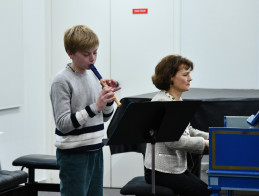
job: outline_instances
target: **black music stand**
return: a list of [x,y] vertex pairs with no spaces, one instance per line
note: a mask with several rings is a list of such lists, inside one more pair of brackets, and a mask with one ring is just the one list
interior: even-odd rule
[[127,144],[150,143],[152,144],[152,195],[155,195],[155,143],[159,142],[178,141],[187,126],[191,120],[193,116],[201,101],[170,101],[166,102],[154,102],[132,103],[128,104],[120,122],[119,121],[117,128],[113,131],[106,145]]

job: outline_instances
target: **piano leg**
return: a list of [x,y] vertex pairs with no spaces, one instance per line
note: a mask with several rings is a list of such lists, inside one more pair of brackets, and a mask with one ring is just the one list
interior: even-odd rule
[[226,190],[226,196],[234,196],[234,191],[232,190]]
[[221,196],[220,193],[220,189],[211,189],[212,193],[211,196]]

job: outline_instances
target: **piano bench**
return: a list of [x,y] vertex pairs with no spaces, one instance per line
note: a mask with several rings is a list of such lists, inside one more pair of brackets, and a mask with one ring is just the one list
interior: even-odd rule
[[[15,194],[18,195],[22,195],[22,192],[22,191],[26,191],[25,190],[25,187],[20,185],[27,182],[28,175],[26,172],[22,171],[14,171],[0,170],[0,195],[3,196],[11,195]],[[23,192],[24,193],[23,195],[27,195],[25,194],[27,193]]]
[[35,180],[35,170],[38,169],[58,170],[59,169],[56,162],[56,156],[52,155],[36,154],[32,154],[28,155],[22,156],[13,161],[13,166],[22,166],[22,171],[25,166],[28,170],[29,179],[25,186],[27,186],[30,196],[36,196],[38,195],[38,191],[59,192],[60,192],[60,185],[55,183],[40,183],[36,181]]

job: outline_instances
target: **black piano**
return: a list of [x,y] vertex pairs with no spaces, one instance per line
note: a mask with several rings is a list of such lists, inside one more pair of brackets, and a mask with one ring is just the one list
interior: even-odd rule
[[[190,124],[195,128],[207,132],[209,131],[209,127],[224,127],[224,116],[249,116],[253,114],[256,114],[259,109],[259,90],[247,89],[211,89],[197,88],[193,88],[186,92],[182,96],[183,100],[197,100],[202,101],[193,118]],[[151,100],[157,92],[151,93],[122,98],[121,100],[122,106],[116,109],[115,113],[109,125],[107,131],[107,135],[109,139],[113,132],[116,128],[126,108],[129,103],[137,103]],[[135,145],[110,145],[111,154],[121,153],[128,152],[135,152],[144,153],[145,149],[145,144],[137,144]],[[199,166],[197,166],[197,170],[199,170]]]

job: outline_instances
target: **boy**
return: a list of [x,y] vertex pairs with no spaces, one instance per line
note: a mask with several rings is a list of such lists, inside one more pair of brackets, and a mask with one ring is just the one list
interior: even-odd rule
[[97,51],[99,44],[98,36],[88,27],[83,25],[77,25],[67,30],[64,35],[64,43],[65,49],[72,62],[70,63],[56,75],[52,83],[50,95],[56,127],[56,141],[55,145],[57,149],[56,153],[57,163],[60,169],[59,178],[60,176],[60,191],[62,196],[103,196],[103,155],[102,148],[104,145],[102,141],[104,134],[104,123],[111,117],[113,110],[114,92],[121,88],[115,88],[117,82],[111,79],[106,79],[107,87],[102,88],[98,79],[90,69],[90,65],[95,63],[97,56]]

